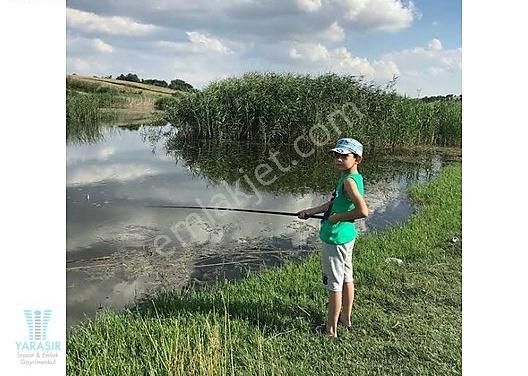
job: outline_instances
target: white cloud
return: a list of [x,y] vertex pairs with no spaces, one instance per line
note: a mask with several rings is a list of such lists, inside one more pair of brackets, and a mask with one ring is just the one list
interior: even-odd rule
[[115,154],[117,150],[114,146],[102,145],[97,144],[95,145],[88,145],[91,147],[85,147],[85,145],[80,145],[70,146],[66,158],[66,165],[69,167],[79,163],[80,162],[87,162],[104,161],[108,160]]
[[[409,27],[420,15],[412,1],[402,0],[249,0],[212,1],[200,0],[189,1],[177,0],[154,0],[147,2],[131,2],[127,0],[99,0],[93,3],[87,0],[70,0],[69,4],[72,8],[67,9],[68,25],[76,25],[89,32],[97,30],[108,33],[119,33],[120,26],[118,22],[138,25],[138,29],[157,27],[160,34],[172,29],[185,30],[198,30],[202,33],[207,32],[222,38],[237,39],[245,42],[259,40],[279,42],[289,40],[300,35],[304,36],[300,40],[307,40],[317,34],[324,32],[328,25],[336,22],[346,31],[383,31],[392,32]],[[102,13],[108,16],[97,16]],[[86,12],[93,9],[93,13]]]
[[435,38],[427,43],[426,47],[418,47],[411,49],[407,49],[386,54],[381,57],[381,61],[393,61],[400,69],[400,73],[398,81],[398,86],[401,91],[412,95],[416,94],[417,89],[421,89],[422,95],[453,94],[459,94],[461,90],[462,58],[462,51],[460,48],[452,49],[445,49],[439,39]]
[[314,43],[320,42],[329,43],[336,43],[345,40],[345,32],[344,28],[340,25],[338,21],[334,21],[325,28],[322,28],[320,31],[308,34],[304,30],[298,33],[295,33],[290,36],[286,37],[278,43],[284,42],[287,43],[292,42],[307,43],[305,42]]
[[88,60],[78,57],[67,58],[67,72],[74,73],[90,75],[96,71],[97,69],[92,59]]
[[[245,70],[241,61],[234,55],[219,55],[216,53],[213,52],[209,53],[203,53],[192,56],[182,55],[176,59],[170,67],[171,71],[171,76],[180,78],[199,88],[204,87],[212,81],[229,77],[229,76],[242,74]],[[210,63],[214,60],[214,64]]]
[[108,17],[100,16],[94,13],[86,12],[71,8],[66,8],[67,24],[68,26],[74,28],[84,31],[84,32],[99,33],[114,35],[124,35],[135,36],[144,35],[154,31],[158,28],[153,25],[139,23],[130,18],[117,16]]
[[345,47],[340,47],[332,50],[330,55],[329,62],[330,67],[334,69],[338,72],[345,73],[358,73],[362,75],[373,77],[375,74],[375,70],[367,59],[353,56]]
[[98,51],[100,52],[107,53],[111,53],[114,51],[113,50],[112,46],[106,43],[100,39],[99,38],[95,38],[93,41],[94,48]]
[[129,163],[131,164],[121,163],[123,164],[114,164],[98,166],[96,165],[82,166],[78,168],[74,168],[69,173],[67,177],[67,186],[96,184],[105,181],[126,181],[138,179],[143,177],[157,175],[161,173],[157,168],[149,165]]
[[409,27],[416,17],[420,16],[415,6],[411,1],[406,5],[399,0],[345,0],[346,11],[345,18],[350,22],[350,26],[357,29],[366,30],[388,31],[391,32],[400,30]]
[[160,40],[152,42],[151,45],[155,47],[158,52],[174,54],[183,54],[188,56],[190,54],[214,54],[231,55],[235,53],[235,50],[239,52],[252,46],[249,44],[245,44],[229,40],[221,40],[210,35],[203,34],[198,32],[186,32],[188,39],[187,41],[178,41]]
[[321,0],[295,0],[295,2],[298,8],[303,11],[310,12],[314,12],[320,9],[322,5]]
[[289,54],[290,58],[295,59],[299,59],[303,57],[303,55],[301,53],[297,52],[297,49],[293,47],[291,49],[290,47]]
[[320,37],[325,40],[327,40],[331,42],[337,42],[343,40],[345,36],[345,32],[343,28],[341,27],[337,21],[333,23],[326,29],[321,33],[320,32]]
[[432,66],[444,69],[445,70],[461,70],[461,66],[462,52],[460,48],[454,49],[444,49],[440,40],[435,38],[427,43],[427,47],[418,47],[411,49],[407,49],[383,55],[382,59],[395,61],[399,66],[403,64],[408,67],[418,70]]
[[421,89],[422,95],[446,94],[451,93],[455,94],[460,93],[461,79],[461,65],[462,53],[460,48],[454,49],[445,49],[438,38],[434,38],[421,47],[406,49],[385,54],[376,59],[369,59],[359,56],[354,56],[345,46],[330,48],[320,43],[292,43],[288,49],[288,56],[297,70],[315,73],[330,71],[345,74],[362,75],[383,85],[395,75],[398,77],[396,89],[403,93],[413,96],[417,94],[417,89]]
[[371,62],[365,58],[354,56],[344,47],[329,48],[319,43],[297,43],[289,49],[289,57],[294,60],[299,60],[307,63],[312,70],[325,71],[332,71],[345,74],[351,74],[362,75],[372,79],[386,80],[392,78],[393,74],[399,74],[398,66],[393,62],[389,60],[385,61],[376,61]]
[[191,43],[202,47],[207,50],[221,53],[225,54],[229,54],[233,52],[230,48],[226,47],[220,40],[214,37],[210,36],[197,32],[186,32],[187,35]]
[[319,43],[316,44],[312,43],[298,43],[294,47],[290,48],[289,53],[291,58],[296,59],[305,59],[309,60],[313,62],[329,60],[330,53],[326,47]]
[[168,51],[174,53],[197,52],[198,52],[199,48],[194,51],[191,50],[192,45],[188,42],[174,42],[170,41],[162,40],[161,41],[157,41],[152,44],[159,50],[166,51]]
[[[447,49],[437,37],[422,46],[368,57],[362,54],[362,46],[358,45],[352,49],[345,37],[360,30],[360,40],[370,43],[366,31],[380,31],[393,32],[410,26],[420,15],[412,2],[393,0],[322,0],[318,1],[250,0],[236,0],[228,2],[198,0],[194,2],[157,0],[147,6],[139,3],[128,6],[123,0],[112,0],[112,4],[102,1],[96,5],[82,0],[72,0],[73,4],[81,2],[79,9],[95,11],[106,16],[68,8],[68,51],[67,72],[94,74],[118,74],[132,71],[143,77],[155,77],[166,80],[181,78],[200,88],[211,81],[253,70],[285,71],[311,73],[334,72],[344,74],[362,75],[383,85],[395,74],[399,76],[397,88],[414,96],[418,85],[423,88],[423,96],[447,91],[460,92],[461,80],[461,49]],[[140,38],[130,34],[134,31],[150,34]],[[116,19],[137,27],[120,27]]]
[[383,60],[375,60],[372,62],[372,66],[375,72],[375,78],[384,80],[388,80],[392,79],[396,75],[397,77],[400,73],[399,68],[394,61],[388,60],[389,61]]
[[72,73],[91,75],[94,74],[108,74],[106,70],[108,66],[107,66],[105,56],[111,57],[114,50],[112,46],[99,38],[85,38],[68,33],[66,43],[67,41],[67,72]]
[[427,48],[430,50],[436,50],[434,51],[442,50],[443,47],[441,42],[439,39],[435,38],[428,43],[428,44]]

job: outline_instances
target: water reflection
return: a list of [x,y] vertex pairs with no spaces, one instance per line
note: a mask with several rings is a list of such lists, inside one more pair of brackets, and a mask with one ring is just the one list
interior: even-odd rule
[[72,120],[67,119],[66,126],[66,138],[67,144],[91,144],[103,141],[103,127],[102,123],[98,122],[83,122]]
[[[96,141],[81,137],[67,146],[67,289],[68,326],[86,314],[92,315],[100,306],[119,308],[149,293],[165,288],[178,288],[190,283],[201,283],[226,276],[232,278],[267,264],[276,265],[286,258],[299,257],[318,248],[318,220],[301,221],[288,217],[227,212],[206,213],[197,211],[145,208],[146,203],[174,203],[253,208],[293,212],[325,202],[337,176],[331,160],[322,148],[308,158],[299,158],[292,145],[283,145],[270,149],[257,144],[210,143],[179,144],[171,141],[172,126],[136,126],[132,127],[101,127]],[[459,158],[455,150],[438,150],[367,155],[360,168],[365,177],[366,198],[372,213],[368,220],[359,223],[360,230],[380,229],[403,220],[413,210],[406,199],[405,190],[408,184],[432,176],[446,160]],[[277,177],[272,184],[264,184],[254,177],[254,170],[265,162],[274,169],[265,178]],[[159,236],[165,236],[168,241],[163,254],[156,252],[154,245]],[[278,164],[270,159],[270,151],[275,154]],[[215,198],[225,197],[226,202],[222,205]]]
[[[329,193],[333,188],[339,172],[333,167],[333,159],[326,148],[315,148],[310,156],[302,157],[295,150],[294,145],[276,145],[272,147],[258,144],[199,142],[192,144],[168,141],[168,152],[176,160],[182,160],[195,175],[202,177],[214,184],[225,182],[232,184],[239,183],[246,192],[263,191],[281,194]],[[367,154],[360,166],[360,170],[369,184],[394,181],[405,182],[429,178],[442,164],[442,156],[437,148],[429,150],[385,153]],[[264,178],[258,179],[265,171],[269,171]]]

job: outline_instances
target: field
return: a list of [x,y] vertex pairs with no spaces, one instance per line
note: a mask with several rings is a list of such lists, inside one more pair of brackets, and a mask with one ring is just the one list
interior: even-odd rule
[[[386,232],[369,233],[359,238],[354,250],[354,271],[356,287],[356,300],[353,312],[353,327],[350,332],[340,331],[337,339],[323,337],[313,332],[313,326],[324,322],[326,295],[320,281],[320,267],[317,253],[299,262],[253,273],[238,281],[221,281],[210,287],[161,292],[124,312],[103,312],[93,321],[86,321],[73,329],[67,340],[67,373],[74,375],[133,375],[138,374],[161,375],[293,375],[452,375],[461,373],[461,267],[462,251],[461,228],[461,164],[454,164],[443,169],[437,178],[411,189],[410,194],[418,209],[403,226],[393,228]],[[402,264],[391,262],[389,258],[402,259]]]
[[157,103],[164,103],[173,99],[179,92],[171,89],[125,81],[69,75],[66,80],[67,97],[66,110],[67,119],[69,124],[75,122],[82,126],[86,126],[103,121],[108,121],[129,123],[154,117],[158,118],[162,116],[162,107]]
[[91,83],[100,86],[106,86],[117,89],[136,93],[139,91],[149,92],[161,94],[174,94],[179,93],[175,90],[161,87],[157,86],[121,80],[112,79],[95,77],[91,77],[74,75],[71,75],[67,78],[73,81],[78,81],[86,83]]

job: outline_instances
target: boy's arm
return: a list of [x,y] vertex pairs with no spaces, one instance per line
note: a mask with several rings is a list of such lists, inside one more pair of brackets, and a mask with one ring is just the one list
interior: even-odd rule
[[323,213],[327,211],[331,203],[331,201],[329,201],[317,207],[311,208],[306,211],[309,211],[310,215],[316,214]]
[[305,219],[312,215],[318,214],[321,213],[325,213],[328,209],[331,203],[331,201],[329,201],[317,207],[306,209],[304,209],[298,212],[297,211],[298,218],[303,219]]
[[353,220],[364,218],[368,216],[369,212],[367,205],[359,191],[356,184],[354,180],[350,179],[346,179],[344,183],[344,191],[348,199],[354,203],[355,209],[351,211],[335,213],[329,217],[329,221],[334,224],[340,221],[355,221]]

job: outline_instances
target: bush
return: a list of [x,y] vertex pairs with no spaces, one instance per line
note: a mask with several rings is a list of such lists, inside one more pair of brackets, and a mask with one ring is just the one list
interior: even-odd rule
[[161,87],[168,88],[168,86],[167,82],[163,80],[151,79],[145,79],[147,80],[142,80],[142,83],[152,85]]
[[174,79],[176,80],[172,80],[169,85],[169,88],[176,90],[182,91],[186,91],[190,92],[195,90],[194,89],[192,85],[180,79]]
[[117,77],[116,79],[118,80],[122,80],[132,82],[141,83],[141,81],[136,74],[128,73],[126,76],[122,74]]

